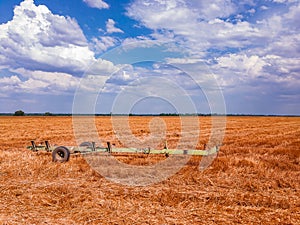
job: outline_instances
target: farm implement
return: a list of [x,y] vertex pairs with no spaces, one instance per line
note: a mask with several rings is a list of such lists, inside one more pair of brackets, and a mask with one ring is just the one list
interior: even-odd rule
[[136,153],[145,154],[159,154],[164,155],[167,157],[170,155],[192,155],[205,156],[214,154],[219,151],[219,147],[215,146],[207,150],[188,150],[172,149],[168,149],[166,142],[165,147],[162,149],[138,148],[118,148],[112,147],[111,143],[107,141],[107,147],[103,147],[97,146],[95,142],[84,142],[77,146],[51,146],[48,140],[44,142],[46,143],[37,145],[35,141],[31,141],[31,145],[26,148],[34,152],[43,151],[48,152],[52,154],[52,160],[55,162],[67,162],[71,155],[80,154],[85,155],[83,154],[102,153],[107,153],[111,154],[116,153],[132,154]]

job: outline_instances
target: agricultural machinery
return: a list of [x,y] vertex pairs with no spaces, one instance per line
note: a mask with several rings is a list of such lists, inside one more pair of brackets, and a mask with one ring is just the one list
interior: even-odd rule
[[106,147],[97,146],[95,142],[84,142],[77,146],[51,146],[49,141],[44,141],[46,142],[36,145],[35,141],[31,141],[31,145],[26,148],[35,152],[42,151],[48,152],[52,154],[52,160],[55,162],[67,162],[71,155],[77,155],[81,154],[82,155],[86,154],[99,153],[103,153],[110,154],[117,153],[132,154],[136,153],[143,154],[159,154],[164,155],[167,157],[170,155],[192,155],[205,156],[218,153],[220,147],[215,146],[207,150],[190,150],[168,149],[166,142],[163,149],[139,148],[116,148],[108,141]]

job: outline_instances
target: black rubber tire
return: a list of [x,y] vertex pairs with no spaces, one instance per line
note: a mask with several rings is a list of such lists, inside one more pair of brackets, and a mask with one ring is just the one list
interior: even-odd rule
[[62,146],[58,146],[60,147],[55,148],[53,152],[52,153],[52,158],[53,162],[67,162],[69,160],[70,156],[70,152],[67,147]]
[[83,147],[92,147],[92,143],[90,142],[83,142],[78,146]]

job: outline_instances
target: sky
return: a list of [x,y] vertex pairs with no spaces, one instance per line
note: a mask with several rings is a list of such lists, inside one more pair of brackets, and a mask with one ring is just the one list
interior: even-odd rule
[[0,0],[0,113],[10,113],[20,109],[28,113],[39,112],[68,113],[204,113],[300,115],[300,1],[296,0],[129,0],[122,1],[109,0]]

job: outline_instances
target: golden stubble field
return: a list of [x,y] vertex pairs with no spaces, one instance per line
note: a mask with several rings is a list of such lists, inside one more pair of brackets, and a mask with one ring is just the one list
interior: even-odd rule
[[[53,163],[48,153],[35,153],[26,149],[31,140],[41,141],[48,140],[53,144],[64,145],[72,145],[76,144],[72,126],[72,117],[0,117],[0,224],[300,224],[300,117],[227,117],[225,137],[218,156],[206,170],[199,171],[200,156],[193,156],[186,165],[174,175],[158,183],[143,187],[121,185],[108,180],[93,170],[82,156],[71,157],[68,163]],[[148,136],[151,130],[151,121],[158,120],[165,126],[169,147],[176,146],[182,135],[180,117],[130,117],[129,125],[132,137],[143,140]],[[97,130],[103,141],[110,141],[117,146],[123,145],[116,135],[111,122],[111,117],[96,117]],[[115,156],[120,162],[142,166],[166,159],[159,156],[127,155],[129,156]],[[201,149],[208,140],[210,133],[211,117],[200,117],[201,133],[196,148]],[[163,140],[158,139],[158,147],[163,147]]]

